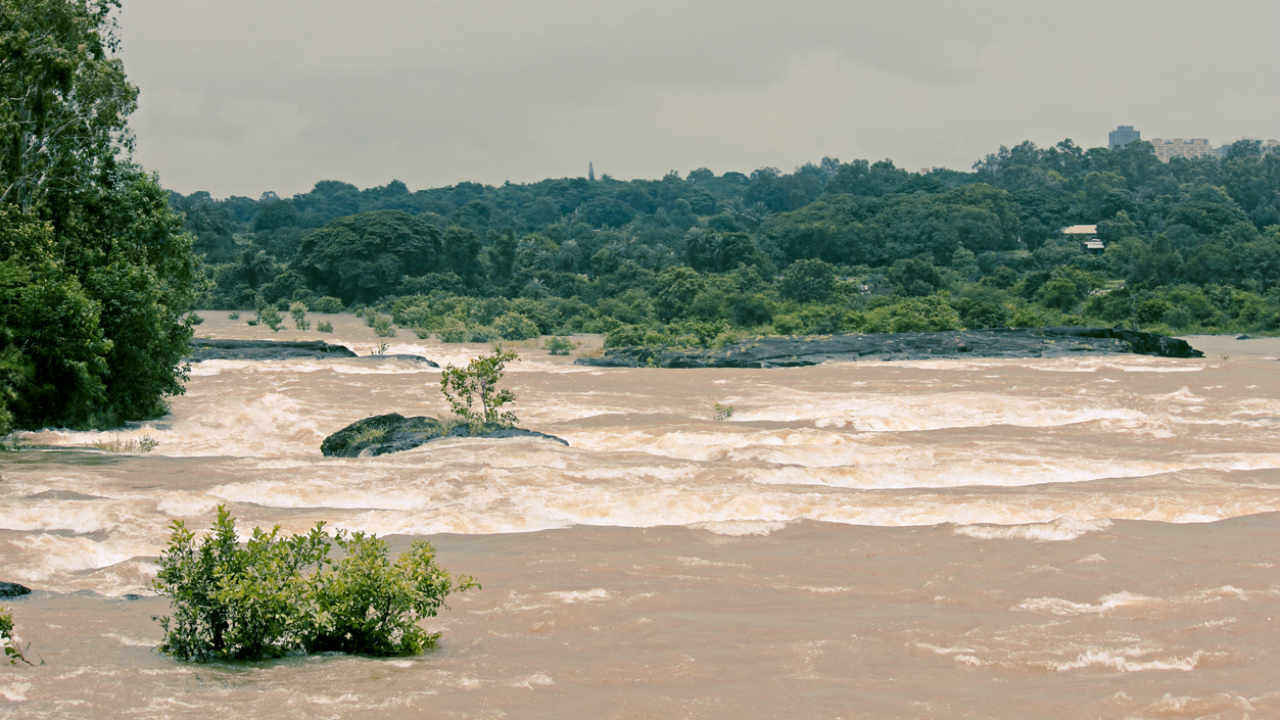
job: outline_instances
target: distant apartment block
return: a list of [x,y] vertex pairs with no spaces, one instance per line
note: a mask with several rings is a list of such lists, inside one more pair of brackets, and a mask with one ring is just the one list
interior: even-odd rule
[[1114,150],[1125,146],[1141,139],[1140,131],[1129,125],[1121,125],[1109,133],[1109,147]]
[[1153,147],[1156,156],[1163,162],[1167,162],[1176,157],[1190,159],[1205,157],[1217,157],[1217,151],[1209,142],[1208,138],[1197,138],[1185,139],[1181,138],[1169,139],[1154,138],[1148,141]]
[[[1226,158],[1234,142],[1216,147],[1211,145],[1207,138],[1176,138],[1170,139],[1154,138],[1147,141],[1153,148],[1155,154],[1160,161],[1167,162],[1174,158],[1190,159],[1208,157]],[[1118,125],[1108,136],[1110,150],[1114,150],[1142,140],[1140,131],[1129,125]],[[1272,139],[1240,138],[1257,143],[1262,154],[1280,153],[1280,140]]]

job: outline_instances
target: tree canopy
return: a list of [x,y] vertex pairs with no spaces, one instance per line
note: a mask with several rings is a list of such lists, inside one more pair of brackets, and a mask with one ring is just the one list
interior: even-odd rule
[[[1138,325],[1176,331],[1280,331],[1280,154],[1243,142],[1220,158],[1158,160],[1149,144],[1085,149],[1066,139],[1050,148],[1023,142],[983,157],[969,172],[941,169],[910,172],[883,161],[823,159],[788,173],[766,167],[747,174],[700,169],[650,180],[566,178],[497,186],[469,183],[412,191],[399,181],[367,189],[329,180],[298,196],[212,199],[207,193],[170,196],[210,267],[211,288],[202,302],[226,308],[323,302],[331,294],[349,307],[375,305],[405,327],[460,339],[513,335],[511,317],[528,318],[544,333],[600,331],[615,337],[710,343],[741,332],[836,332],[948,326],[982,327],[1083,323]],[[1100,248],[1059,232],[1071,225],[1096,225]]]
[[114,52],[119,48],[113,18],[119,0],[0,0],[0,432],[16,427],[109,425],[162,413],[162,397],[182,392],[180,362],[187,349],[191,331],[184,318],[196,293],[198,277],[189,237],[157,181],[127,159],[132,143],[126,124],[138,97]]

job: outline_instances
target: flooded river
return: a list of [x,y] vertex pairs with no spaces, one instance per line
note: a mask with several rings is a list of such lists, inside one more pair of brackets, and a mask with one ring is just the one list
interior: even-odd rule
[[[361,417],[385,412],[444,415],[438,371],[400,360],[207,361],[196,365],[167,417],[119,432],[26,432],[23,443],[53,448],[0,455],[0,577],[37,590],[7,603],[38,667],[0,667],[0,717],[116,717],[659,718],[1280,718],[1280,340],[1191,339],[1208,357],[1185,361],[1137,356],[854,363],[769,371],[582,368],[526,342],[507,376],[521,426],[564,437],[571,447],[540,440],[450,440],[379,458],[328,459],[318,453],[324,436]],[[444,633],[438,650],[416,658],[378,659],[331,655],[244,665],[185,666],[155,652],[167,603],[149,588],[173,518],[206,529],[218,504],[228,505],[243,530],[259,525],[300,532],[317,522],[386,535],[396,551],[427,536],[447,569],[476,576],[484,590],[458,595],[430,626]],[[200,336],[322,338],[370,355],[379,341],[358,319],[334,315],[336,334],[271,332],[207,311]],[[386,349],[459,365],[487,348],[416,339],[402,330]],[[145,437],[157,444],[148,454],[121,453]],[[716,403],[734,408],[729,419],[716,420]]]

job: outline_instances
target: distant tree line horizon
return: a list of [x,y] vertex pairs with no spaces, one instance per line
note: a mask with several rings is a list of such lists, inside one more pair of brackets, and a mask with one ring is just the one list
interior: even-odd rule
[[[1085,150],[1066,139],[1050,148],[1025,143],[989,154],[968,172],[946,169],[910,172],[884,161],[822,159],[785,174],[774,168],[717,174],[705,168],[652,180],[566,178],[491,187],[469,182],[411,192],[401,180],[368,189],[329,179],[296,196],[215,199],[207,192],[168,196],[194,238],[206,281],[197,302],[213,309],[286,308],[297,302],[319,311],[372,309],[408,329],[470,339],[586,332],[608,332],[610,342],[716,343],[747,333],[826,333],[1080,324],[1124,325],[1173,332],[1280,331],[1280,154],[1264,153],[1255,141],[1238,141],[1223,158],[1158,160],[1148,143]],[[1077,224],[1096,225],[1106,250],[1093,253],[1059,230]]]

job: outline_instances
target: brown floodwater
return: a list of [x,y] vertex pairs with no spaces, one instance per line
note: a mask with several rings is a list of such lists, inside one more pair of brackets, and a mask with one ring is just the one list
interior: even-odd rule
[[[37,590],[7,603],[36,667],[0,666],[0,717],[187,717],[588,718],[1280,718],[1280,341],[1190,338],[1208,357],[1182,360],[1133,356],[855,363],[763,371],[580,368],[527,342],[508,374],[522,426],[564,437],[571,447],[538,440],[452,440],[378,458],[328,459],[317,450],[324,435],[371,413],[445,414],[437,371],[398,360],[212,361],[198,364],[168,417],[117,432],[25,432],[26,451],[0,455],[0,577]],[[449,570],[476,576],[484,589],[452,597],[450,609],[425,624],[443,633],[439,649],[419,657],[387,659],[326,655],[241,665],[186,665],[155,652],[167,603],[149,588],[173,518],[206,529],[218,504],[228,505],[243,529],[275,525],[299,533],[317,522],[386,535],[396,551],[425,536]],[[458,365],[486,348],[416,339],[402,331],[386,348]],[[325,338],[370,355],[380,341],[354,317],[315,316],[335,322],[335,335],[283,331],[276,338]],[[273,335],[207,311],[200,335],[249,338]],[[158,444],[147,454],[120,453],[144,437]],[[599,339],[579,338],[581,352],[598,351]],[[733,407],[730,418],[716,421],[715,403]]]

